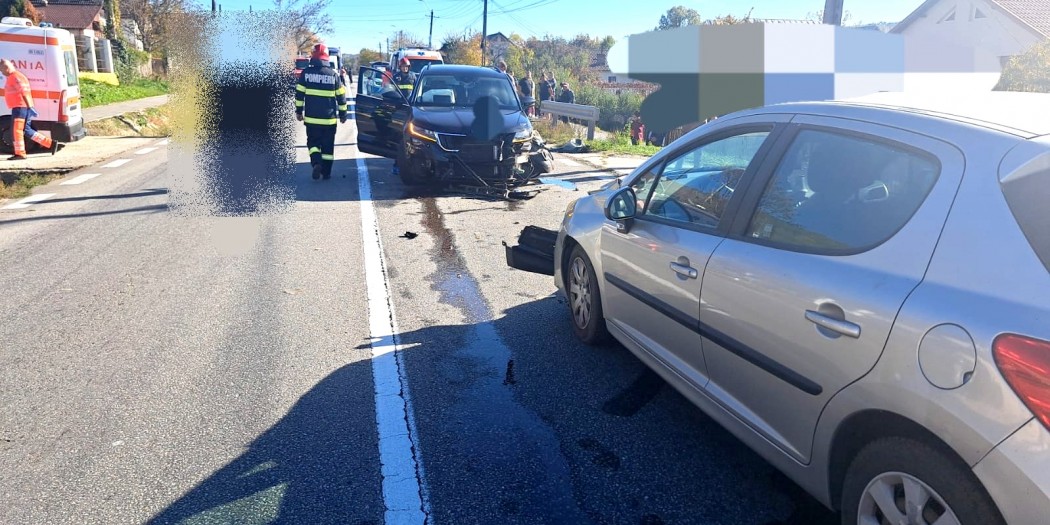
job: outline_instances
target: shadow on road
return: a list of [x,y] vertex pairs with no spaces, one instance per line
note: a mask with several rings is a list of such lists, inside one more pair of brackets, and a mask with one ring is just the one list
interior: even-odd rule
[[104,216],[141,213],[148,214],[165,212],[169,210],[169,206],[165,203],[160,205],[153,205],[94,212],[88,212],[58,215],[49,215],[25,217],[14,219],[4,220],[0,220],[0,225],[53,220],[88,218]]

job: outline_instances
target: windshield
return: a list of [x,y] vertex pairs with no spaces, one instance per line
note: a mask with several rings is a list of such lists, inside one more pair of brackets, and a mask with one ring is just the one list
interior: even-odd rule
[[295,64],[295,68],[298,69],[305,69],[309,64],[309,59],[296,59]]
[[416,100],[416,105],[426,107],[472,107],[477,100],[486,95],[495,97],[501,109],[520,109],[518,99],[508,78],[462,74],[457,76],[447,75],[426,75],[421,78],[418,88]]
[[410,59],[410,71],[417,73],[419,73],[426,67],[430,65],[438,64],[442,64],[442,61],[437,59]]

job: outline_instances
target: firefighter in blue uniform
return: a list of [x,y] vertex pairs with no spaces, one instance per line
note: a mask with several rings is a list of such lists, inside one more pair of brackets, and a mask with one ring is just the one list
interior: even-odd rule
[[318,44],[313,47],[310,63],[301,73],[296,86],[295,101],[296,119],[305,123],[313,179],[330,179],[334,155],[334,146],[337,123],[346,123],[347,113],[346,89],[338,72],[330,67],[327,47],[323,44]]

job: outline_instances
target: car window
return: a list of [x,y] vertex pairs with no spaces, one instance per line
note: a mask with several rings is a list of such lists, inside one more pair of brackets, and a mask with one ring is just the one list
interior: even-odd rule
[[736,135],[701,145],[678,156],[667,163],[654,187],[645,214],[669,220],[710,228],[717,227],[738,183],[768,135],[768,130]]
[[477,100],[484,96],[491,96],[495,98],[501,109],[517,109],[517,98],[509,81],[503,78],[465,73],[456,75],[442,74],[424,74],[419,81],[418,94],[414,102],[418,106],[456,107],[472,107]]
[[636,197],[636,214],[640,214],[644,213],[646,202],[657,178],[657,167],[650,168],[650,170],[636,178],[630,185]]
[[908,221],[933,187],[941,169],[935,158],[908,148],[855,136],[816,130],[803,130],[793,141],[764,192],[746,233],[750,237],[784,245],[790,249],[814,252],[857,252],[872,248],[888,239]]

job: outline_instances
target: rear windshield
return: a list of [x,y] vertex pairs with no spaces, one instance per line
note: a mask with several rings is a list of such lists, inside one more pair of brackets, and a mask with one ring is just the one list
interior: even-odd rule
[[79,82],[78,79],[78,68],[76,54],[72,51],[64,51],[63,55],[64,59],[66,72],[67,86],[77,86]]

